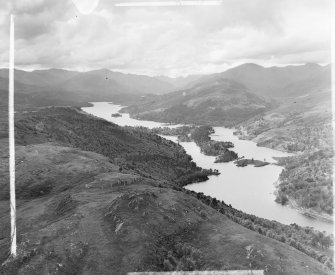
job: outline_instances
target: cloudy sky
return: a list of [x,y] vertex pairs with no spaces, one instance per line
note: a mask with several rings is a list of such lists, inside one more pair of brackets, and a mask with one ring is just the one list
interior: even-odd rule
[[[15,52],[16,66],[24,69],[53,68],[63,68],[77,70],[87,70],[103,68],[127,72],[154,75],[168,75],[172,76],[223,71],[228,68],[246,62],[253,62],[266,66],[282,66],[286,64],[300,64],[308,62],[330,63],[331,0],[223,0],[221,6],[115,7],[122,1],[103,0],[15,0],[14,6],[0,5],[0,31],[1,41],[8,41],[10,9],[14,12],[16,29]],[[8,67],[8,43],[0,43],[0,67]]]

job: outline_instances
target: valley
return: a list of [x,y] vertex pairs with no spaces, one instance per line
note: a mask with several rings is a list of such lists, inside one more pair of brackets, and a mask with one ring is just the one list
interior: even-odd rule
[[[198,76],[172,81],[126,76],[102,70],[85,73],[48,70],[18,77],[16,100],[17,188],[19,241],[19,258],[0,267],[2,273],[31,272],[72,272],[106,274],[113,269],[117,275],[136,270],[184,270],[243,269],[250,268],[267,270],[268,274],[331,274],[333,243],[332,232],[334,224],[327,222],[332,215],[331,165],[332,161],[329,91],[321,85],[317,90],[317,76],[311,88],[290,97],[279,97],[254,92],[246,83],[214,75],[210,78]],[[2,173],[0,202],[2,206],[1,217],[0,257],[3,263],[7,258],[9,245],[8,170],[7,118],[4,114],[1,119],[0,136]],[[164,95],[148,95],[130,87],[152,85]],[[215,163],[215,158],[234,152],[238,153],[228,160],[239,158],[237,162]],[[3,87],[1,111],[6,114],[7,93]],[[32,84],[39,81],[38,74],[51,82],[38,86]],[[92,92],[91,81],[98,82],[99,97]],[[250,250],[257,251],[252,261],[244,255]],[[116,103],[90,103],[94,99]],[[273,185],[278,179],[275,197]],[[128,104],[127,108],[115,104]]]
[[186,89],[165,95],[154,97],[123,109],[122,112],[129,112],[132,117],[172,123],[186,123],[214,126],[225,126],[235,129],[235,134],[241,138],[255,141],[258,145],[293,153],[298,154],[294,157],[286,158],[280,162],[286,168],[281,174],[277,192],[277,202],[285,204],[291,201],[291,206],[296,206],[303,212],[315,217],[321,216],[331,220],[333,208],[332,177],[332,159],[333,151],[332,146],[330,65],[322,66],[315,64],[307,64],[299,66],[273,67],[267,68],[254,64],[243,64],[222,73],[204,76],[186,85]]
[[[307,270],[312,274],[333,274],[325,267],[331,265],[325,243],[309,256],[297,250],[306,247],[303,243],[313,237],[313,232],[292,225],[287,228],[295,233],[301,243],[295,248],[280,240],[272,240],[270,232],[267,238],[259,233],[268,221],[241,213],[220,201],[180,188],[185,182],[177,181],[176,174],[187,176],[199,172],[201,168],[194,164],[181,146],[142,129],[122,127],[86,114],[75,108],[44,108],[36,112],[17,114],[16,129],[17,148],[18,240],[18,257],[1,266],[1,273],[12,274],[17,272],[30,273],[50,272],[59,273],[79,272],[89,274],[110,274],[110,269],[116,274],[125,274],[129,271],[155,270],[198,269],[202,270],[254,268],[266,269],[271,274],[298,274]],[[9,218],[8,197],[1,196],[1,235],[0,254],[2,262],[6,259],[9,245]],[[7,139],[1,139],[1,190],[8,188],[7,159],[8,155]],[[254,224],[263,224],[257,233],[237,223],[251,218]],[[149,171],[146,163],[154,156],[154,161],[149,163],[156,168]],[[249,247],[254,253],[252,260],[247,257]],[[164,159],[164,169],[160,169],[160,158]],[[317,248],[323,237],[316,240]],[[312,259],[317,255],[318,260]]]
[[0,57],[0,275],[163,275],[209,274],[318,275],[335,275],[334,256],[334,133],[333,86],[335,78],[332,31],[333,0],[267,1],[223,0],[147,0],[92,0],[39,1],[17,0],[0,5],[0,30],[2,39]]

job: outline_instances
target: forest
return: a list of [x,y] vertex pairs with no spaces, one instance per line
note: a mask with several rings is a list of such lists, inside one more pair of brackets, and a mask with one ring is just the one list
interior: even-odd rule
[[208,179],[208,175],[215,174],[215,171],[205,170],[197,166],[187,154],[182,146],[154,134],[146,128],[142,127],[121,127],[105,120],[94,117],[82,112],[77,109],[63,107],[65,108],[50,108],[44,109],[38,112],[26,113],[21,116],[17,115],[16,128],[16,140],[18,144],[24,145],[29,143],[56,142],[62,145],[79,148],[83,150],[97,152],[110,158],[112,162],[120,166],[120,170],[130,171],[135,171],[141,175],[159,180],[177,182],[181,181],[184,184]]
[[328,123],[319,123],[321,124],[308,127],[297,128],[294,133],[288,146],[289,151],[299,152],[296,155],[289,157],[278,159],[279,164],[285,168],[280,175],[277,196],[277,202],[285,204],[292,200],[300,207],[321,213],[325,213],[331,215],[333,214],[333,194],[332,177],[333,173],[332,169],[333,165],[332,130]]
[[332,169],[332,150],[320,150],[313,152],[308,152],[297,156],[279,159],[279,165],[286,167],[280,175],[278,188],[277,201],[283,204],[288,202],[289,198],[293,198],[300,207],[312,209],[318,212],[325,212],[328,214],[333,214],[333,204]]
[[[171,188],[185,193],[194,197],[223,214],[235,222],[258,233],[287,244],[318,260],[331,268],[333,263],[328,251],[329,246],[333,244],[333,237],[308,227],[301,227],[295,224],[287,225],[265,219],[236,210],[232,206],[203,194],[187,190],[182,187],[189,183],[206,180],[208,175],[216,174],[217,171],[201,169],[192,160],[190,156],[186,154],[182,146],[167,140],[155,134],[143,127],[122,127],[101,119],[86,114],[74,108],[49,108],[32,113],[27,113],[22,116],[18,115],[16,123],[16,137],[17,143],[22,145],[29,144],[51,142],[90,151],[96,152],[109,157],[111,162],[120,166],[120,172],[134,173],[157,182],[157,186],[164,188]],[[199,142],[208,140],[211,129],[207,127],[197,132],[192,136]],[[310,156],[306,163],[313,159],[318,165],[328,167],[320,159],[329,156],[319,153]],[[299,159],[293,166],[290,158],[286,165],[290,165],[291,169],[299,167]],[[315,176],[319,179],[321,175],[315,172]]]
[[218,156],[218,162],[224,162],[231,161],[237,158],[237,154],[234,152],[227,149],[229,148],[233,148],[234,144],[229,141],[216,141],[211,139],[210,135],[214,133],[214,129],[210,126],[205,125],[201,126],[185,126],[174,128],[160,127],[152,129],[152,133],[163,135],[169,135],[178,136],[178,142],[187,142],[194,141],[200,148],[202,153],[206,155],[213,156]]
[[[268,117],[261,116],[241,125],[235,133],[242,138],[253,139],[262,136],[258,141],[257,145],[273,148],[289,152],[295,155],[283,158],[276,158],[279,164],[285,168],[281,173],[277,190],[276,199],[277,203],[285,204],[290,203],[304,209],[322,214],[333,215],[333,193],[332,180],[333,154],[332,131],[331,121],[329,117],[318,117],[313,112],[313,116],[303,119],[292,114],[285,114],[284,120],[275,120]],[[270,132],[275,130],[275,134]]]

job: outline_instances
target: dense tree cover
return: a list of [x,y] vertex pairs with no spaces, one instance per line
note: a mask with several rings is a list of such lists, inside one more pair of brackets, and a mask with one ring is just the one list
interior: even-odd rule
[[225,149],[223,153],[222,153],[218,156],[216,157],[215,162],[215,163],[228,162],[232,161],[238,158],[237,152],[236,154],[234,151],[231,151],[227,149]]
[[[242,125],[235,133],[243,137],[253,138],[261,134],[265,136],[258,143],[258,145],[271,147],[290,152],[296,153],[295,156],[279,159],[279,164],[285,167],[280,176],[276,201],[279,203],[285,204],[290,201],[300,207],[310,210],[323,213],[333,214],[333,199],[332,176],[333,159],[332,128],[329,118],[311,117],[305,120],[296,117],[292,114],[285,114],[284,119],[272,120],[268,118],[260,117]],[[271,132],[272,129],[276,129],[276,134],[271,134],[267,137],[267,131]]]
[[115,113],[110,116],[114,117],[121,117],[123,116],[119,113]]
[[[170,128],[164,127],[154,128],[152,131],[157,134],[166,135],[171,135],[178,136],[178,141],[183,142],[187,142],[194,141],[200,148],[202,153],[206,155],[213,156],[217,156],[223,154],[227,154],[227,148],[231,148],[235,145],[229,141],[216,141],[211,139],[210,135],[214,133],[214,129],[210,126],[205,125],[203,126],[184,126],[168,129]],[[236,159],[234,158],[229,161]]]
[[193,141],[200,147],[202,153],[206,155],[215,156],[219,156],[216,162],[220,162],[224,161],[224,162],[233,160],[237,158],[237,154],[234,152],[227,149],[235,146],[232,142],[216,141],[211,139],[210,135],[214,133],[214,129],[209,126],[199,126],[192,130],[190,136]]
[[285,119],[272,120],[263,116],[258,117],[251,120],[240,125],[234,133],[235,134],[243,138],[251,139],[277,128],[276,135],[271,135],[267,138],[267,136],[259,141],[258,145],[281,149],[290,152],[299,152],[303,153],[309,151],[313,151],[332,147],[332,127],[330,121],[321,118],[312,120],[302,121],[298,120],[292,115],[287,114]]
[[151,131],[156,134],[170,136],[176,136],[178,137],[178,141],[183,142],[189,142],[191,141],[190,134],[191,130],[195,128],[195,126],[183,126],[174,128],[162,127],[157,127],[152,129]]
[[285,167],[280,176],[280,183],[278,189],[278,195],[277,200],[282,203],[285,203],[285,197],[293,199],[301,207],[329,214],[333,214],[333,193],[332,178],[333,156],[332,133],[331,125],[321,123],[315,126],[299,128],[292,132],[292,140],[287,146],[288,151],[301,151],[304,153],[295,156],[282,159],[278,162]]
[[163,135],[170,136],[189,135],[190,131],[196,127],[194,126],[181,126],[179,127],[174,128],[164,127],[157,127],[152,129],[152,131],[153,133]]
[[228,141],[229,142],[221,141],[217,141],[211,140],[207,142],[201,144],[201,151],[206,155],[212,156],[216,156],[220,154],[225,153],[227,150],[227,148],[231,148],[234,147],[233,143]]
[[290,139],[286,146],[287,151],[299,152],[296,156],[279,159],[279,164],[285,167],[280,176],[276,201],[283,204],[287,203],[291,198],[300,207],[322,213],[333,214],[333,198],[332,175],[333,159],[332,136],[332,129],[330,124],[321,122],[317,125],[298,127],[293,131],[290,132]]
[[332,151],[319,150],[315,152],[308,152],[304,154],[280,159],[279,164],[284,166],[285,168],[280,175],[280,182],[278,189],[277,201],[284,204],[288,201],[288,197],[294,199],[301,207],[313,209],[319,212],[323,211],[329,214],[333,214],[333,204],[332,171]]
[[64,145],[76,147],[84,150],[96,152],[109,157],[113,163],[119,165],[121,169],[130,170],[143,176],[150,177],[155,179],[172,181],[178,183],[182,178],[182,185],[196,181],[208,179],[207,175],[212,173],[208,170],[204,170],[196,166],[191,157],[187,155],[183,147],[161,137],[142,127],[121,127],[105,120],[94,117],[73,108],[47,108],[37,112],[27,113],[17,118],[16,126],[16,140],[19,144],[36,143],[40,143],[50,141],[55,141]]
[[191,139],[194,140],[195,143],[199,144],[207,142],[211,140],[210,135],[214,133],[214,129],[210,126],[200,126],[196,128],[191,132]]
[[329,248],[333,243],[333,235],[329,235],[325,232],[321,232],[309,227],[302,227],[296,224],[286,225],[280,223],[276,221],[272,221],[242,212],[242,211],[235,209],[230,205],[228,205],[224,202],[203,194],[184,189],[177,189],[195,197],[207,205],[215,209],[237,223],[251,230],[258,232],[258,233],[287,244],[293,247],[326,265],[328,268],[333,269],[333,258],[328,256],[325,250]]
[[260,167],[268,165],[269,163],[265,161],[255,160],[253,158],[251,159],[240,158],[240,159],[235,161],[236,166],[240,167],[244,167],[248,165],[254,165],[256,167]]

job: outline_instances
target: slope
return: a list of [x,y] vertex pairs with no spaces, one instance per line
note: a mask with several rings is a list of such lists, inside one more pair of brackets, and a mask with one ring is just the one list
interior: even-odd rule
[[[17,150],[17,175],[18,257],[1,265],[0,272],[7,274],[39,274],[43,273],[66,274],[125,274],[130,271],[161,270],[266,269],[268,274],[333,274],[318,262],[286,244],[268,238],[238,225],[211,207],[206,205],[191,194],[180,188],[171,188],[177,172],[173,170],[173,163],[183,164],[191,170],[197,170],[184,153],[178,151],[180,146],[143,131],[129,128],[125,129],[108,122],[84,114],[72,108],[49,108],[33,113],[18,113],[16,126]],[[143,174],[136,162],[141,163],[141,159],[128,161],[134,162],[133,168],[119,165],[119,158],[143,149],[150,157],[154,152],[174,161],[166,162],[164,168],[169,174],[152,173]],[[9,246],[9,210],[7,197],[2,196],[0,200],[0,251],[1,263],[6,258]],[[7,140],[0,139],[0,188],[8,195],[8,153]]]
[[247,63],[227,70],[221,73],[205,76],[196,81],[198,83],[210,78],[215,79],[227,78],[232,79],[246,86],[250,92],[254,93],[260,96],[271,97],[294,97],[321,92],[330,87],[330,72],[331,70],[330,65],[325,66],[321,66],[317,64],[309,63],[304,65],[279,67],[268,67],[268,68],[252,63]]
[[166,122],[206,124],[232,126],[258,114],[265,112],[272,105],[259,97],[248,92],[244,86],[232,80],[222,78],[220,79],[210,79],[194,85],[192,88],[172,93],[158,97],[153,97],[144,102],[124,109],[123,111],[130,113],[138,118]]
[[[153,77],[115,72],[106,69],[84,72],[69,71],[60,69],[51,69],[47,70],[38,70],[30,72],[21,70],[15,70],[15,81],[14,85],[16,93],[20,103],[19,107],[29,108],[39,106],[87,106],[88,102],[97,101],[113,101],[119,103],[128,104],[136,102],[146,95],[151,94],[161,94],[176,89],[173,85]],[[8,69],[0,69],[0,90],[6,91],[8,88]],[[5,94],[1,92],[0,96],[1,102],[6,102]],[[21,105],[21,101],[24,101],[24,106]]]
[[283,204],[289,203],[293,206],[301,210],[308,215],[317,218],[332,220],[333,208],[333,188],[332,179],[333,151],[331,89],[328,89],[323,92],[302,96],[287,100],[282,101],[280,106],[268,112],[263,115],[252,119],[243,123],[237,127],[237,134],[242,138],[252,139],[259,145],[296,153],[294,156],[279,160],[279,163],[286,168],[281,174],[278,186],[277,201]]

